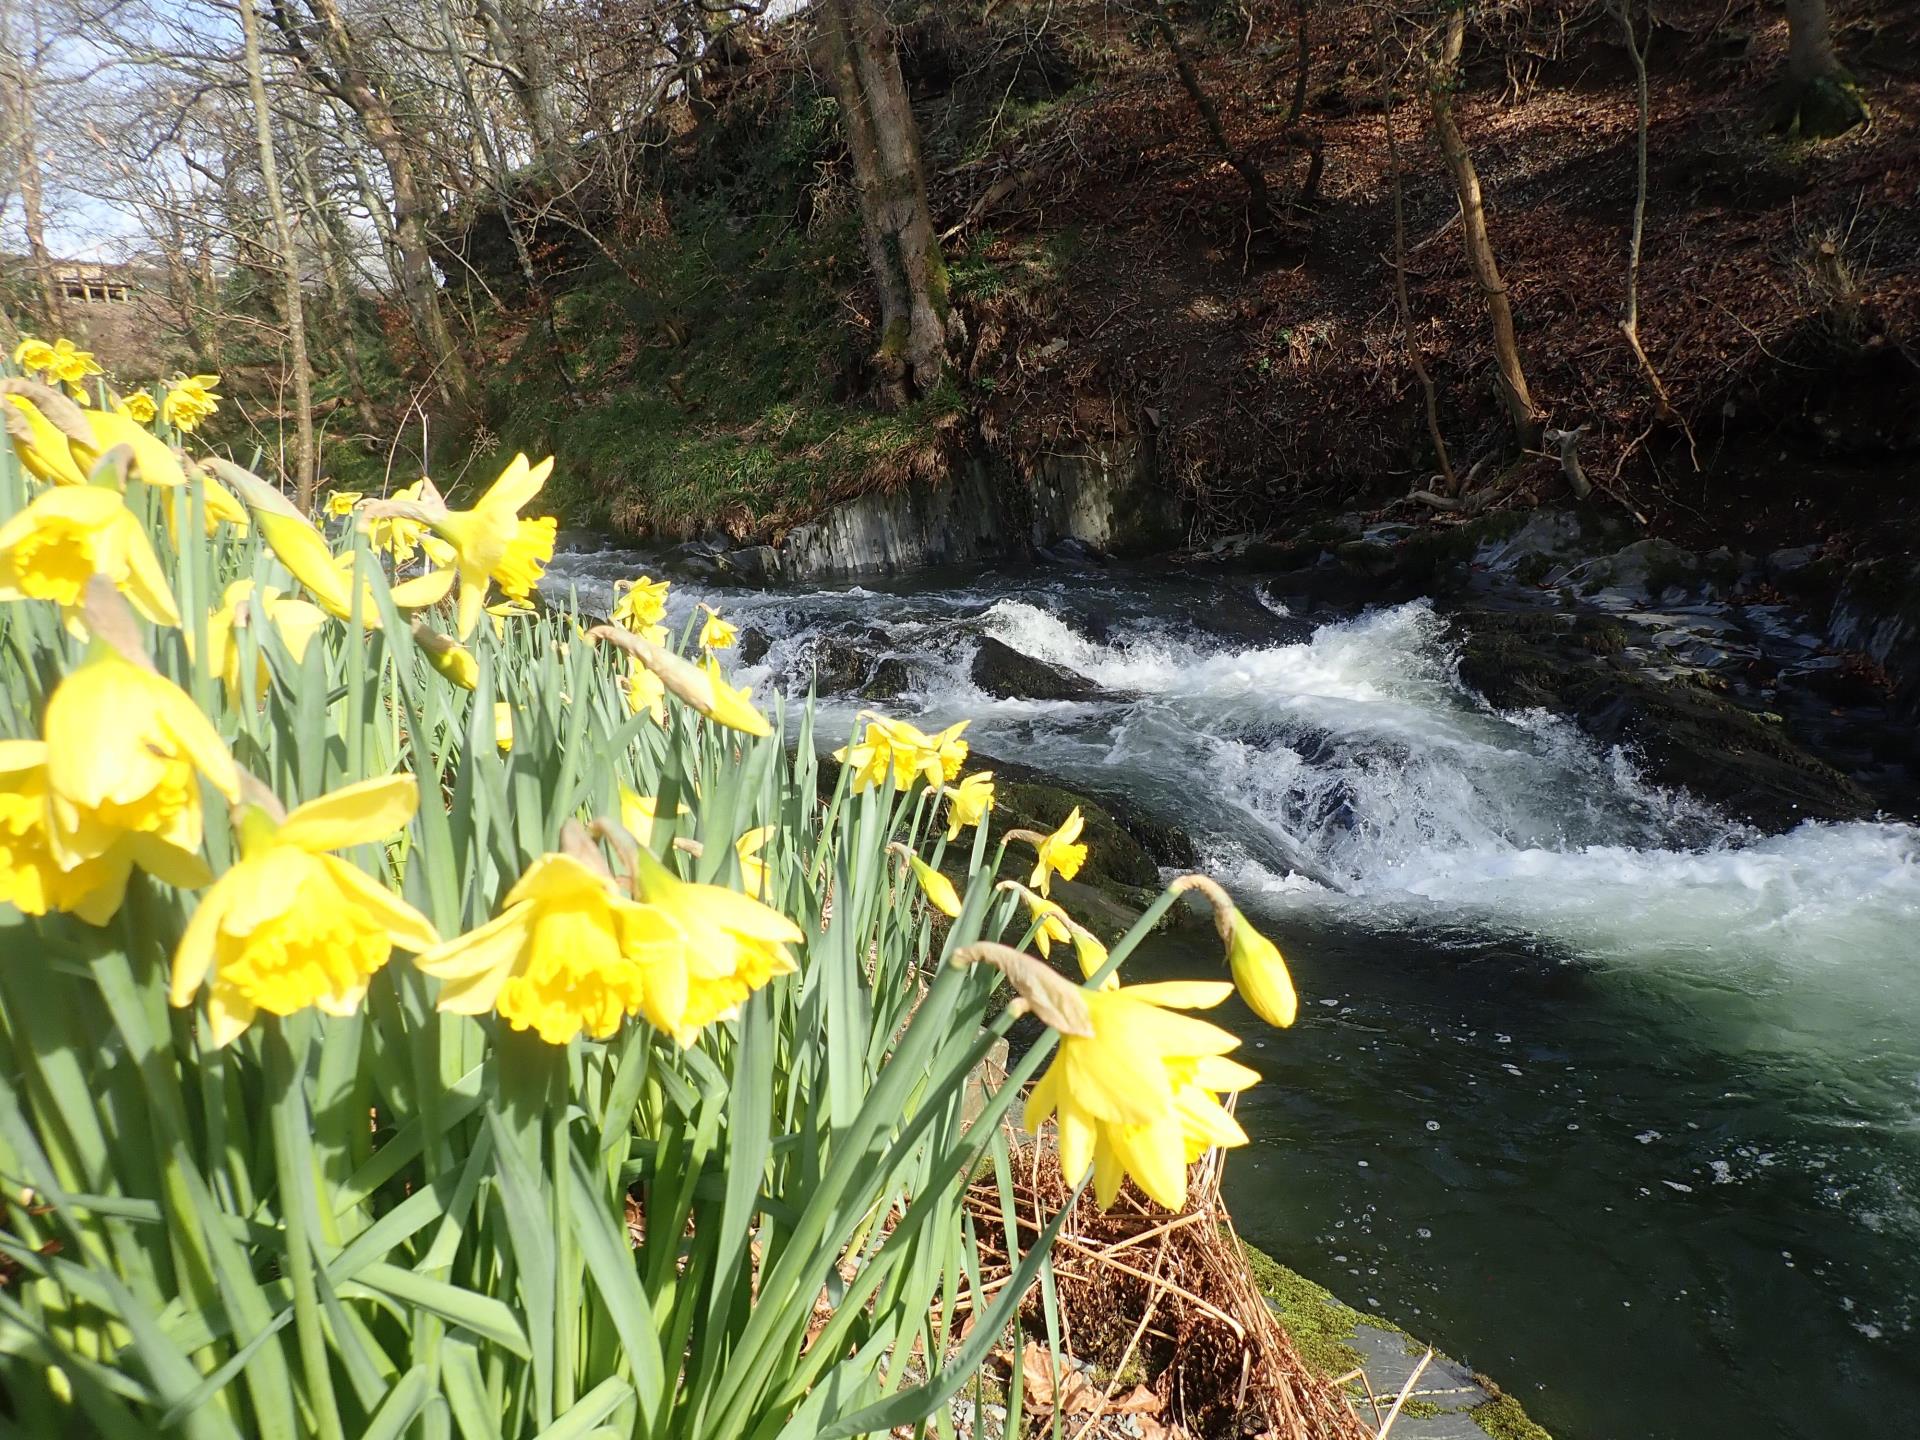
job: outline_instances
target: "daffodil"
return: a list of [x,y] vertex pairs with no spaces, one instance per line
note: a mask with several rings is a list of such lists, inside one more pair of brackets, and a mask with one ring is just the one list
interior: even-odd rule
[[[1099,938],[1077,922],[1057,903],[1011,881],[1004,881],[1000,887],[1013,889],[1027,906],[1035,926],[1034,939],[1042,957],[1050,957],[1052,943],[1072,941],[1083,978],[1091,979],[1107,961],[1109,952]],[[1104,989],[1118,986],[1118,976],[1108,976]]]
[[[221,523],[230,524],[243,535],[251,524],[248,509],[206,469],[195,465],[194,476],[201,488],[204,532],[209,537],[215,536]],[[180,527],[189,502],[184,491],[178,488],[168,488],[161,491],[164,518],[170,538],[177,551],[180,544]]]
[[681,935],[680,947],[670,962],[658,962],[650,970],[645,1013],[650,1022],[687,1046],[705,1025],[728,1017],[754,992],[775,977],[797,969],[787,946],[805,938],[798,926],[761,901],[725,887],[683,881],[644,848],[635,855],[634,881],[639,897],[668,916]]
[[1177,893],[1197,889],[1212,906],[1216,930],[1225,946],[1233,979],[1247,1005],[1262,1019],[1279,1028],[1291,1027],[1297,1017],[1298,998],[1286,964],[1276,945],[1258,932],[1234,904],[1227,891],[1206,875],[1190,874],[1176,878],[1171,888]]
[[959,736],[970,722],[960,721],[931,736],[908,721],[872,716],[859,743],[835,752],[835,758],[855,768],[852,787],[855,794],[883,781],[904,789],[920,778],[934,788],[957,777],[970,748]]
[[117,910],[130,868],[135,864],[167,883],[187,888],[205,884],[209,876],[198,854],[203,832],[201,779],[231,803],[240,797],[239,772],[216,730],[185,693],[165,678],[104,649],[71,672],[52,692],[44,717],[50,849],[59,868],[70,872],[89,862],[101,861],[99,906],[109,914]]
[[642,664],[634,663],[621,682],[632,713],[638,714],[644,711],[650,713],[656,724],[664,726],[666,722],[665,696],[666,688],[660,678]]
[[1255,1072],[1216,1063],[1241,1043],[1230,1032],[1179,1011],[1215,1006],[1233,991],[1228,983],[1168,982],[1083,993],[1092,1034],[1062,1034],[1058,1055],[1028,1097],[1025,1126],[1036,1135],[1049,1115],[1057,1117],[1059,1158],[1064,1178],[1077,1185],[1092,1169],[1098,1203],[1110,1206],[1124,1178],[1130,1176],[1151,1199],[1170,1210],[1184,1206],[1190,1141],[1200,1134],[1223,1146],[1244,1143],[1245,1137],[1214,1096],[1251,1085]]
[[330,518],[345,518],[351,516],[356,505],[364,498],[362,492],[342,491],[332,491],[326,497],[324,511]]
[[724,619],[710,607],[704,607],[707,615],[698,636],[698,645],[705,650],[712,651],[730,648],[737,643],[738,635],[736,627]]
[[95,359],[92,352],[78,349],[70,340],[63,338],[54,343],[50,363],[40,367],[52,377],[65,384],[78,395],[84,395],[84,383],[89,377],[103,373],[103,368]]
[[513,714],[511,704],[506,701],[496,701],[494,707],[494,719],[495,743],[500,752],[504,754],[513,748],[514,740]]
[[114,862],[97,858],[64,870],[55,859],[50,836],[47,775],[47,745],[39,740],[0,740],[0,904],[10,904],[26,914],[38,916],[53,911],[72,911],[91,924],[104,924],[118,907],[124,876],[114,885]]
[[[308,645],[327,622],[327,615],[311,603],[283,595],[274,587],[263,587],[256,596],[253,581],[244,578],[227,586],[221,605],[208,619],[208,669],[222,677],[231,705],[238,710],[244,703],[241,650],[236,632],[246,629],[258,633],[263,621],[277,632],[295,663],[303,661]],[[256,701],[265,695],[271,676],[264,645],[256,656],[253,697]]]
[[958,918],[961,913],[962,904],[953,884],[945,875],[915,855],[908,853],[906,857],[921,891],[932,907],[951,918]]
[[1072,880],[1087,859],[1088,847],[1077,841],[1084,828],[1084,818],[1079,807],[1075,806],[1060,827],[1037,841],[1036,864],[1028,882],[1044,895],[1050,894],[1051,879],[1056,873],[1063,879]]
[[437,1007],[446,1012],[474,1015],[494,1010],[515,1029],[535,1031],[548,1044],[563,1045],[583,1033],[598,1040],[613,1034],[625,1017],[640,1014],[650,998],[652,976],[664,975],[674,1009],[681,1003],[671,991],[680,967],[685,938],[660,908],[622,897],[605,874],[566,854],[547,854],[534,862],[510,891],[500,916],[417,957],[417,968],[443,982]]
[[[597,627],[587,633],[590,640],[607,641],[628,652],[671,694],[717,724],[758,737],[770,736],[773,730],[765,717],[751,703],[751,688],[730,685],[714,656],[709,655],[702,667],[640,635],[610,625]],[[645,692],[637,693],[629,681],[629,700],[636,712],[645,707]]]
[[519,453],[471,509],[460,511],[427,507],[419,518],[454,547],[460,586],[457,607],[457,633],[464,641],[482,615],[489,584],[496,581],[510,598],[527,599],[552,555],[557,523],[554,519],[523,519],[518,512],[540,491],[553,466],[551,457],[533,466]]
[[[384,515],[365,525],[373,549],[388,556],[396,566],[404,566],[423,553],[432,567],[451,567],[456,553],[448,543],[429,533],[422,521],[399,515]],[[423,502],[432,483],[423,477],[413,483],[394,492],[390,499],[403,502]]]
[[91,411],[86,418],[94,438],[91,445],[75,440],[69,441],[74,459],[80,470],[91,472],[114,446],[125,446],[131,453],[130,473],[152,486],[174,488],[184,485],[186,474],[180,458],[174,450],[128,416],[109,411]]
[[[651,846],[653,829],[657,817],[657,799],[640,795],[629,788],[621,786],[621,824],[643,846]],[[690,813],[684,804],[677,807],[676,815],[684,815]],[[748,838],[743,835],[742,844]]]
[[1275,944],[1260,933],[1236,909],[1229,947],[1229,962],[1234,982],[1242,997],[1255,1014],[1270,1024],[1282,1028],[1290,1027],[1296,1021],[1298,1005],[1297,995],[1284,959]]
[[505,640],[508,620],[531,617],[538,614],[532,606],[516,600],[504,600],[485,606],[496,639]]
[[962,829],[981,825],[993,807],[995,795],[992,771],[979,771],[965,777],[955,786],[943,788],[943,792],[948,802],[948,826],[945,838],[950,842],[956,839]]
[[60,485],[82,486],[87,483],[87,473],[75,462],[67,435],[47,417],[39,407],[22,395],[8,395],[12,412],[6,415],[6,424],[16,455],[29,473],[39,480]]
[[741,872],[742,885],[747,894],[759,898],[765,898],[770,872],[768,864],[758,856],[774,832],[774,827],[763,826],[746,831],[735,842],[735,852]]
[[665,644],[665,634],[662,626],[671,581],[655,581],[642,576],[619,585],[611,617],[612,621],[633,633],[646,636],[657,644]]
[[33,598],[54,601],[70,619],[76,614],[88,581],[96,574],[106,576],[142,615],[157,624],[172,626],[180,623],[175,599],[143,528],[117,491],[107,487],[61,486],[45,492],[0,527],[0,601]]
[[[231,479],[254,516],[260,534],[277,558],[323,609],[338,619],[349,619],[353,612],[352,551],[336,556],[321,533],[273,486],[236,466],[220,465],[221,472]],[[453,571],[443,569],[393,585],[389,593],[396,607],[405,610],[425,608],[443,599],[452,586]],[[369,629],[379,628],[381,618],[369,584],[365,584],[359,598],[360,624]]]
[[158,414],[158,407],[149,392],[142,390],[132,393],[118,400],[114,408],[116,412],[143,426],[151,425]]
[[11,354],[12,362],[25,373],[30,375],[50,371],[56,362],[56,348],[47,342],[31,335],[25,335]]
[[249,1027],[260,1012],[286,1017],[311,1006],[336,1017],[357,1012],[372,976],[385,966],[395,948],[423,952],[440,943],[431,922],[364,872],[329,852],[386,839],[411,819],[419,798],[412,775],[364,781],[298,807],[277,824],[260,808],[250,808],[238,827],[240,858],[201,898],[174,955],[169,997],[174,1007],[188,1006],[204,986],[207,993],[207,1037],[216,1048],[228,1045]]
[[168,425],[184,433],[190,433],[216,413],[222,397],[213,390],[221,381],[217,375],[199,374],[190,376],[180,375],[168,383],[167,393],[162,404],[162,413]]

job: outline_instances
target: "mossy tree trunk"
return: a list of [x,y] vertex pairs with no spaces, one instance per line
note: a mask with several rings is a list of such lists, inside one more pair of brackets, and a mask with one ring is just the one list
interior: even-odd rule
[[823,54],[847,134],[862,217],[863,245],[880,296],[882,329],[874,358],[882,396],[895,407],[934,387],[946,371],[949,341],[959,339],[959,321],[950,308],[946,271],[932,223],[919,150],[919,138],[892,35],[878,0],[825,0],[818,6]]
[[1871,115],[1857,82],[1840,61],[1832,37],[1828,0],[1784,0],[1790,36],[1787,68],[1775,125],[1791,135],[1813,140],[1838,136],[1867,121]]

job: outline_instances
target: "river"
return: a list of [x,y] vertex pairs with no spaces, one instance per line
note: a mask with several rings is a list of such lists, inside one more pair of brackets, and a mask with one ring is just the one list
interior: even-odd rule
[[[704,598],[773,641],[748,678],[799,694],[822,637],[848,637],[907,662],[912,689],[886,708],[944,724],[968,716],[979,748],[1103,788],[1119,788],[1191,832],[1205,861],[1290,956],[1305,1008],[1294,1030],[1270,1033],[1233,1005],[1247,1060],[1267,1076],[1240,1111],[1254,1142],[1226,1166],[1226,1195],[1243,1234],[1354,1305],[1395,1321],[1503,1383],[1561,1440],[1828,1439],[1920,1429],[1920,869],[1920,832],[1896,823],[1813,824],[1761,837],[1683,792],[1661,792],[1556,716],[1492,711],[1458,682],[1444,622],[1427,601],[1346,612],[1313,610],[1249,577],[1213,578],[1035,568],[781,592],[674,587],[677,618]],[[967,677],[981,634],[1093,679],[1116,697],[1084,703],[993,699]],[[612,580],[645,570],[645,556],[609,551],[559,556],[546,589],[604,611]],[[1153,938],[1129,967],[1132,976],[1217,973],[1218,948],[1204,931]],[[862,701],[823,701],[822,732],[845,731]]]

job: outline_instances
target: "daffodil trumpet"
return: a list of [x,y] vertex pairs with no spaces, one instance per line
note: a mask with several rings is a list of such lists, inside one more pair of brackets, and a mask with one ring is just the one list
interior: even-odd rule
[[1248,1006],[1262,1019],[1278,1028],[1289,1028],[1297,1019],[1298,1003],[1297,994],[1283,956],[1273,942],[1259,933],[1238,909],[1225,889],[1206,875],[1190,874],[1177,878],[1170,888],[1176,893],[1198,891],[1212,907],[1216,929],[1225,947],[1234,982]]
[[[1057,902],[1040,895],[1015,880],[1001,880],[995,888],[999,891],[1015,894],[1026,904],[1033,919],[1030,934],[1044,958],[1050,955],[1052,942],[1071,941],[1083,976],[1090,981],[1105,965],[1109,957],[1106,945],[1091,931],[1075,919]],[[1117,975],[1109,975],[1101,988],[1114,988],[1119,984]]]
[[886,847],[888,852],[899,855],[903,862],[903,869],[909,869],[929,904],[950,918],[959,918],[963,907],[959,896],[951,880],[937,869],[919,857],[911,848],[900,842],[892,842]]

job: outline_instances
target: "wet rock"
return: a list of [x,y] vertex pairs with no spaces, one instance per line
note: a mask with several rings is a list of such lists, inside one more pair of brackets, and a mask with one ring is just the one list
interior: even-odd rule
[[673,576],[695,580],[711,580],[722,574],[723,547],[709,541],[691,540],[674,547],[662,557],[662,569]]
[[740,632],[738,654],[741,664],[754,665],[763,660],[771,649],[772,641],[766,632],[754,626],[746,626]]
[[1461,617],[1460,677],[1498,709],[1543,708],[1569,716],[1600,743],[1628,746],[1648,778],[1658,785],[1686,788],[1729,813],[1768,831],[1783,831],[1806,819],[1849,820],[1871,816],[1876,805],[1855,781],[1803,748],[1780,718],[1749,709],[1690,676],[1664,677],[1638,668],[1627,653],[1631,636],[1618,621],[1592,614],[1483,612]]
[[860,691],[861,697],[872,700],[889,700],[915,688],[913,674],[906,661],[896,656],[888,656],[879,660],[870,677]]
[[761,544],[728,551],[717,558],[721,569],[734,578],[747,583],[758,584],[768,582],[778,575],[780,560],[779,553],[773,546]]
[[1106,693],[1096,683],[1065,669],[1026,655],[992,636],[982,638],[971,667],[971,678],[980,689],[996,697],[1059,701],[1084,701],[1102,698]]
[[842,694],[856,692],[866,685],[877,663],[877,659],[871,650],[851,640],[832,636],[821,636],[814,641],[804,663],[810,664],[818,694]]

